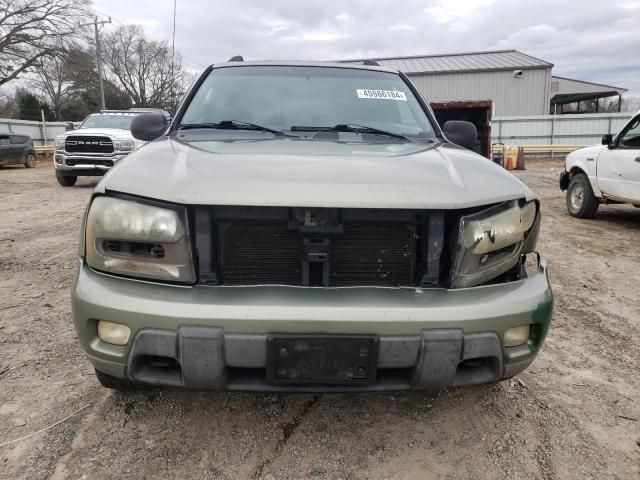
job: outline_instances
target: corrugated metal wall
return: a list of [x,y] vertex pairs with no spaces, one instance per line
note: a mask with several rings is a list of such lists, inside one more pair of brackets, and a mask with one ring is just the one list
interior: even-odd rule
[[[599,114],[521,116],[503,117],[494,117],[492,123],[492,143],[503,143],[507,145],[587,145],[599,143],[601,136],[608,133],[615,134],[631,119],[632,113],[605,113]],[[43,134],[41,122],[10,119],[0,119],[0,133],[12,133],[29,135],[34,141],[35,145],[43,145]],[[65,133],[65,122],[46,122],[48,144],[53,144],[55,136]]]
[[420,91],[429,101],[436,102],[467,100],[494,100],[495,116],[532,115],[543,115],[548,113],[550,98],[549,100],[550,69],[523,70],[522,78],[514,78],[513,71],[502,71],[423,75],[411,75],[410,79]]
[[554,115],[494,118],[492,126],[492,142],[508,145],[585,145],[596,144],[600,142],[602,135],[609,133],[614,134],[618,133],[631,117],[631,113],[609,113],[605,114]]
[[26,135],[30,136],[34,142],[34,145],[43,145],[45,133],[47,138],[47,143],[53,145],[55,137],[65,132],[65,122],[46,122],[45,126],[46,130],[43,127],[42,122],[11,119],[0,119],[0,133],[12,133]]

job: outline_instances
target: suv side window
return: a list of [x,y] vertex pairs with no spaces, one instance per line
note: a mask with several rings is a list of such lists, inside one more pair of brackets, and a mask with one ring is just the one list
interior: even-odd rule
[[26,143],[25,141],[25,137],[21,136],[15,136],[15,135],[10,137],[10,143],[15,145],[18,144],[22,144]]
[[620,139],[620,145],[625,147],[636,148],[640,148],[640,116],[637,116],[625,129],[621,134]]
[[10,142],[10,137],[7,135],[0,135],[0,145],[8,145],[12,142]]

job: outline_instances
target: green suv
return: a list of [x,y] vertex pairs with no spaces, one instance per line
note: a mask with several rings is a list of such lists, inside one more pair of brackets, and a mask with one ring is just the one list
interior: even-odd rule
[[85,214],[79,250],[79,266],[72,293],[73,317],[81,344],[104,387],[124,389],[146,384],[243,391],[371,391],[431,388],[491,382],[511,377],[528,367],[541,348],[551,320],[553,299],[544,258],[535,252],[540,223],[540,205],[533,192],[505,170],[465,148],[478,142],[474,125],[450,120],[440,129],[428,104],[403,73],[373,65],[307,62],[246,62],[236,59],[207,68],[186,96],[169,128],[160,114],[138,115],[130,127],[135,138],[149,142],[123,159],[98,183]]

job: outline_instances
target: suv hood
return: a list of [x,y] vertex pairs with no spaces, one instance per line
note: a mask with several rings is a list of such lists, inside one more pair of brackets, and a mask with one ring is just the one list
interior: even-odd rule
[[469,151],[448,144],[430,145],[411,143],[371,143],[281,138],[262,140],[223,141],[201,140],[185,141],[164,137],[146,145],[128,156],[107,174],[96,188],[97,192],[114,191],[184,204],[309,207],[447,209],[471,207],[524,197],[529,199],[536,198],[525,185],[505,170],[487,159]]

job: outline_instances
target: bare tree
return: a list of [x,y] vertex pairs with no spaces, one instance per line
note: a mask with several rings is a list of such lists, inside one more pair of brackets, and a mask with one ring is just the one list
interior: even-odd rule
[[69,53],[61,53],[45,57],[37,64],[33,67],[34,75],[31,83],[39,95],[46,103],[50,105],[55,119],[59,121],[61,110],[65,104],[71,99],[75,92],[75,86],[69,66]]
[[172,59],[171,50],[165,41],[158,41],[147,38],[142,28],[137,25],[123,25],[104,37],[102,44],[102,56],[109,76],[128,94],[135,105],[141,107],[151,107],[172,108],[185,90],[184,81],[185,77],[182,68],[182,61],[179,53]]
[[622,112],[632,112],[634,113],[640,110],[640,95],[626,94],[622,96]]
[[30,70],[44,58],[59,52],[64,43],[74,36],[77,30],[77,19],[84,15],[89,0],[0,0],[0,86],[17,78],[22,74]]
[[0,92],[0,118],[16,118],[17,108],[16,96],[15,92],[10,93],[4,93]]
[[[56,55],[46,59],[34,67],[33,72],[30,76],[30,86],[39,99],[50,106],[52,118],[59,120],[78,120],[95,111],[100,109],[100,95],[94,54],[78,45],[71,45],[65,54]],[[128,95],[107,79],[105,83],[105,95],[109,108],[118,109],[128,109],[131,105],[131,101]]]

